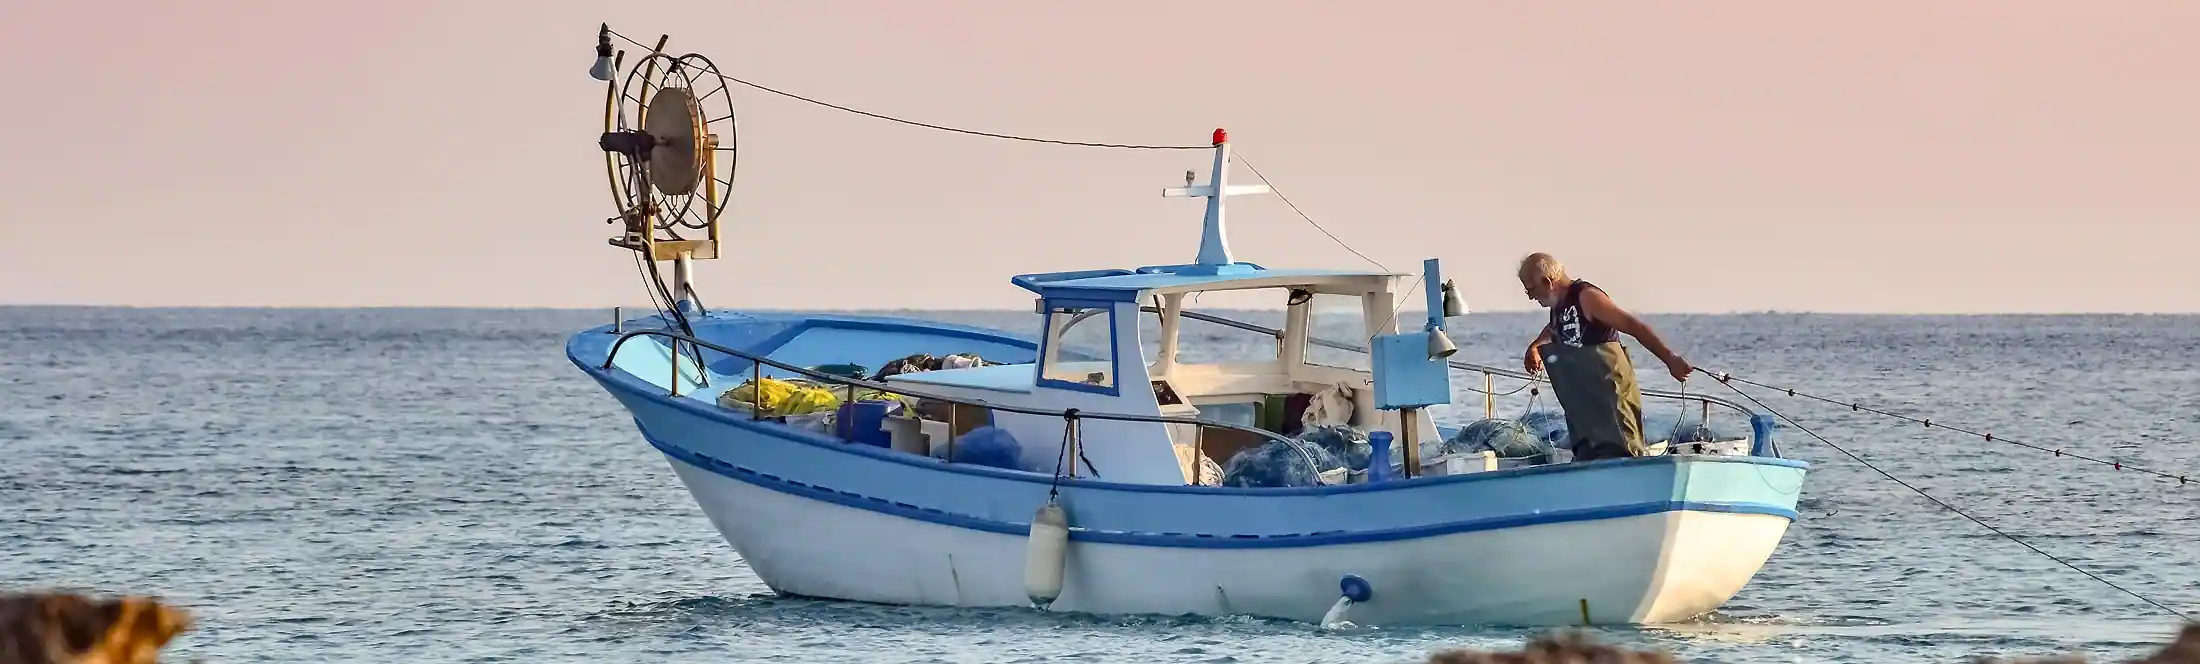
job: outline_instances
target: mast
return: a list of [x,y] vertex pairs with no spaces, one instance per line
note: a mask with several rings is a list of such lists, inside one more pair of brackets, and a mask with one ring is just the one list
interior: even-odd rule
[[1268,193],[1272,190],[1266,184],[1234,185],[1228,183],[1230,149],[1225,128],[1216,128],[1212,137],[1215,154],[1209,184],[1194,185],[1195,174],[1186,171],[1186,186],[1164,189],[1164,197],[1207,197],[1200,247],[1195,263],[1178,273],[1211,275],[1250,272],[1253,267],[1235,262],[1229,249],[1225,223],[1224,196]]

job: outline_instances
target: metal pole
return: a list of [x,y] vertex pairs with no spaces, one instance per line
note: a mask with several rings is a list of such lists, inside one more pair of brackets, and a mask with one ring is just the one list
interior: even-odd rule
[[842,436],[843,440],[853,441],[856,435],[854,426],[855,402],[856,387],[854,383],[847,383],[847,397],[843,405],[849,421],[843,425],[836,422],[835,429],[844,432]]
[[1485,399],[1485,419],[1494,419],[1495,415],[1494,404],[1494,375],[1484,372],[1483,374],[1485,381],[1484,391]]
[[672,372],[670,384],[671,396],[675,397],[679,396],[678,383],[680,375],[679,368],[680,362],[679,339],[673,338],[671,346],[671,364]]
[[1081,457],[1081,446],[1080,421],[1072,417],[1068,423],[1070,431],[1070,456],[1068,460],[1071,478],[1078,477],[1078,464]]
[[1400,435],[1405,460],[1403,473],[1406,478],[1414,477],[1419,467],[1420,463],[1416,432],[1417,426],[1417,408],[1408,407],[1400,409],[1401,420]]
[[1195,456],[1191,461],[1193,469],[1193,485],[1203,485],[1204,477],[1204,431],[1206,427],[1199,425],[1195,425]]

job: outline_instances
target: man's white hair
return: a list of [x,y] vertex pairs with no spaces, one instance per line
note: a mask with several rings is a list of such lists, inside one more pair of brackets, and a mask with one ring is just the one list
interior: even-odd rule
[[1564,266],[1554,257],[1548,253],[1537,252],[1524,257],[1521,262],[1521,271],[1524,275],[1531,274],[1548,279],[1564,279],[1566,275]]

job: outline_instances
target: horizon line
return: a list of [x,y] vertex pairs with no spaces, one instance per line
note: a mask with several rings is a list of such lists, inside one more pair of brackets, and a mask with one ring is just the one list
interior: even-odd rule
[[[631,309],[646,316],[657,311],[650,307],[621,305],[601,306],[487,306],[448,305],[139,305],[117,304],[0,303],[0,309],[89,309],[203,311],[514,311],[574,312]],[[1747,316],[1758,315],[1979,317],[2003,316],[2060,317],[2112,316],[2200,316],[2200,311],[2078,311],[2056,312],[2022,311],[1847,311],[1762,309],[1758,310],[1695,311],[1636,311],[1639,316]],[[894,307],[795,308],[749,307],[723,310],[768,313],[818,313],[872,315],[906,312],[973,314],[1013,314],[1034,315],[1029,308]],[[1501,309],[1486,311],[1471,311],[1463,317],[1497,314],[1512,315],[1541,315],[1546,309]],[[1282,313],[1282,308],[1203,307],[1195,311],[1216,311]],[[1398,309],[1399,321],[1426,316],[1424,308]]]

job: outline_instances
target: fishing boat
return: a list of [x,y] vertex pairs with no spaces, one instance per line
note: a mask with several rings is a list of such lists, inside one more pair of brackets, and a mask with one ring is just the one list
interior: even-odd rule
[[[1751,581],[1792,524],[1808,464],[1779,456],[1769,419],[1712,396],[1645,390],[1646,396],[1736,412],[1748,435],[1662,442],[1643,457],[1573,462],[1558,448],[1522,455],[1499,449],[1447,449],[1466,427],[1438,423],[1431,410],[1497,378],[1534,382],[1541,377],[1455,361],[1445,322],[1466,312],[1434,258],[1418,274],[1428,314],[1417,330],[1399,328],[1400,272],[1268,267],[1234,258],[1228,245],[1225,198],[1273,193],[1269,185],[1231,183],[1231,143],[1225,130],[1213,130],[1207,182],[1165,189],[1164,195],[1205,199],[1200,243],[1191,263],[1077,269],[1009,277],[1035,300],[1026,331],[996,330],[912,318],[709,309],[696,292],[694,263],[740,253],[719,229],[735,161],[732,89],[708,57],[665,51],[665,39],[632,63],[612,51],[608,25],[599,33],[594,78],[606,82],[603,152],[622,233],[608,243],[636,255],[659,310],[573,333],[566,356],[631,414],[641,438],[660,452],[711,523],[765,585],[783,595],[906,605],[1025,608],[1100,614],[1239,615],[1351,624],[1642,624],[1687,620],[1718,608]],[[1189,347],[1185,325],[1224,325],[1273,344],[1272,356],[1206,361]],[[1187,310],[1189,297],[1221,291],[1269,298],[1286,311],[1279,329]],[[1316,333],[1315,300],[1347,303],[1353,329],[1344,340]],[[1256,482],[1259,463],[1290,466]]]

